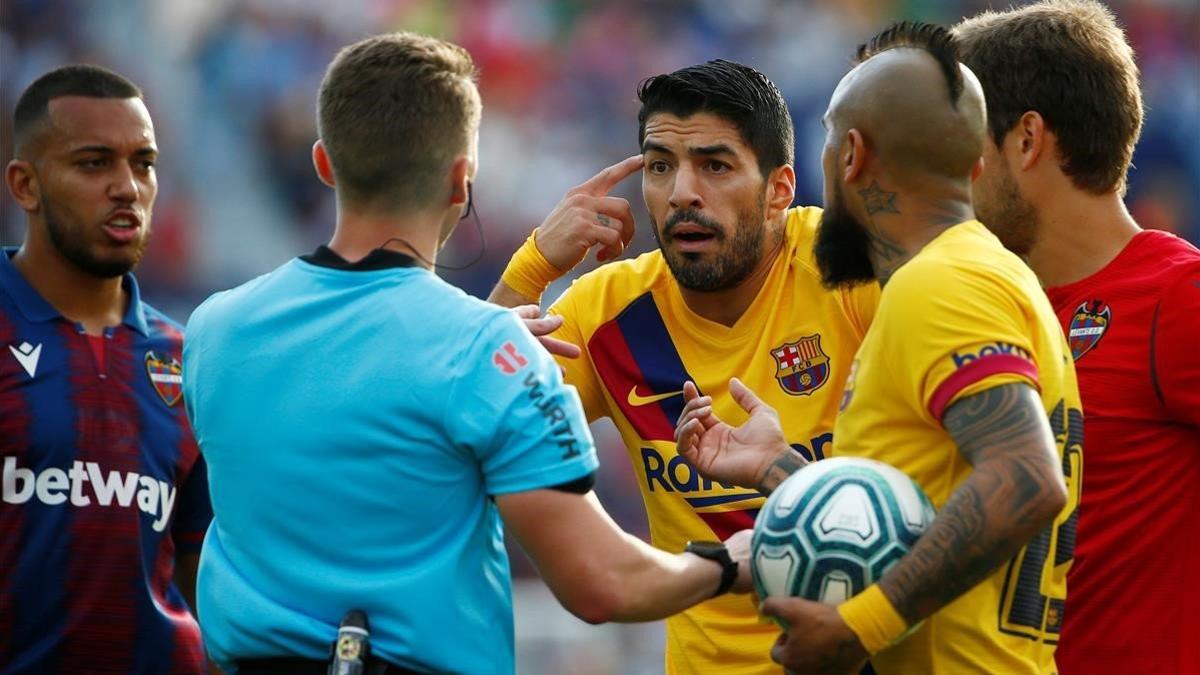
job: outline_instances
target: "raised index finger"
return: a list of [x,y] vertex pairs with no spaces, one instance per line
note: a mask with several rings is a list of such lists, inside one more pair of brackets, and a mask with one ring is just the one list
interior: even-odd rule
[[588,180],[576,187],[573,191],[599,197],[607,195],[618,183],[642,168],[643,164],[643,156],[639,154],[630,157],[604,169]]

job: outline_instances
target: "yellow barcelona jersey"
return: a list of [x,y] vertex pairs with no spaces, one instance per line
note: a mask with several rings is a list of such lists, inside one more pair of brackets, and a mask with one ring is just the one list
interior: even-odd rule
[[[605,266],[578,279],[549,310],[566,320],[555,336],[584,347],[581,359],[560,359],[568,382],[576,386],[590,421],[607,416],[614,421],[629,452],[643,496],[654,545],[670,552],[682,551],[687,541],[723,539],[750,526],[764,500],[757,491],[705,480],[675,452],[674,427],[683,407],[682,386],[689,379],[714,399],[715,412],[734,425],[747,418],[728,392],[729,377],[738,376],[779,412],[792,447],[811,459],[824,457],[833,441],[833,423],[850,364],[878,302],[877,285],[852,292],[823,290],[811,253],[820,209],[799,207],[788,212],[785,244],[756,299],[732,328],[702,318],[689,309],[659,250]],[[667,620],[666,673],[779,673],[768,656],[779,628],[759,621],[751,595],[727,595],[706,602]]]
[[958,399],[1005,383],[1022,382],[1037,388],[1056,438],[1069,495],[1068,503],[1055,522],[990,577],[930,617],[905,639],[873,656],[872,663],[879,675],[942,673],[1055,673],[1054,651],[1061,624],[1067,571],[1071,563],[1082,466],[1080,398],[1070,351],[1053,310],[1032,271],[981,224],[973,220],[947,229],[895,273],[883,291],[878,312],[857,355],[835,428],[837,456],[869,457],[897,467],[918,482],[938,509],[972,471],[941,422],[944,411]]

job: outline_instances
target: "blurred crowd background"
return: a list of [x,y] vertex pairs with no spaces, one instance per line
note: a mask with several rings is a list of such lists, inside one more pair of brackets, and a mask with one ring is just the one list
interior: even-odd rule
[[[329,239],[334,217],[333,193],[315,178],[310,163],[316,93],[325,66],[340,46],[372,33],[401,29],[437,34],[467,47],[479,68],[484,110],[475,201],[486,238],[486,254],[468,270],[443,272],[445,279],[484,298],[511,254],[567,189],[637,150],[636,85],[646,77],[717,57],[740,61],[761,69],[780,86],[791,107],[796,129],[799,203],[820,204],[820,116],[856,45],[898,17],[950,23],[990,7],[982,0],[262,0],[4,0],[0,5],[0,156],[12,158],[11,114],[19,93],[42,72],[67,62],[97,62],[127,75],[143,88],[156,125],[161,157],[152,242],[138,273],[146,298],[181,322],[207,294],[239,284]],[[1136,48],[1147,107],[1146,127],[1131,172],[1128,202],[1138,222],[1200,242],[1200,3],[1195,0],[1121,0],[1110,3]],[[530,583],[518,601],[521,672],[631,673],[660,671],[661,629],[596,629],[562,617],[543,589]],[[601,499],[624,527],[646,535],[645,519],[628,459],[612,427],[596,428],[602,459]],[[447,265],[472,259],[485,242],[464,222],[440,258]],[[4,190],[0,198],[0,245],[19,245],[24,235],[24,218]],[[633,202],[639,228],[633,253],[653,247],[636,176],[615,191]],[[519,553],[513,567],[524,578],[533,574]],[[555,298],[565,279],[546,295]]]

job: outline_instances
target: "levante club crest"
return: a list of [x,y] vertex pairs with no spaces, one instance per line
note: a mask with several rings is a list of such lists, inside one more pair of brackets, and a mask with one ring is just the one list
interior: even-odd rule
[[1070,323],[1068,331],[1068,339],[1073,358],[1076,362],[1085,354],[1097,345],[1107,330],[1111,322],[1111,312],[1109,307],[1100,300],[1091,300],[1080,304],[1075,311]]
[[808,395],[819,388],[828,380],[830,372],[829,357],[822,351],[819,334],[800,338],[797,342],[788,342],[770,351],[777,364],[776,378],[785,392],[795,395]]
[[174,406],[182,396],[182,388],[181,365],[178,360],[149,350],[145,356],[145,364],[149,377],[154,388],[167,406]]

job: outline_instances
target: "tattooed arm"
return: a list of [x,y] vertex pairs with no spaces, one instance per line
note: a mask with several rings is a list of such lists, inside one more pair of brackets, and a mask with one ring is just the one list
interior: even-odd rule
[[880,581],[880,589],[909,625],[929,616],[982,581],[1053,521],[1068,500],[1053,435],[1037,393],[1028,385],[1016,383],[997,386],[959,400],[946,411],[942,422],[974,470],[952,495],[911,551]]
[[797,452],[790,447],[785,451],[780,451],[768,465],[753,485],[765,495],[770,495],[787,477],[807,464],[806,460]]

